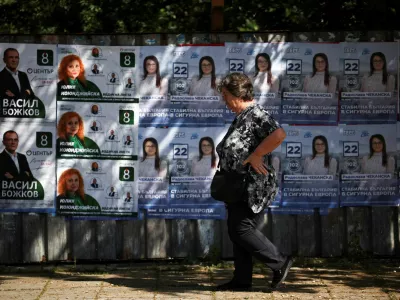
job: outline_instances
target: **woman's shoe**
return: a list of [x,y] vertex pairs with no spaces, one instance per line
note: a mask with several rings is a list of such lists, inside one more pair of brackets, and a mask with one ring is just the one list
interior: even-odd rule
[[291,256],[288,256],[286,261],[282,268],[278,270],[274,270],[273,273],[273,277],[271,285],[271,288],[275,289],[276,288],[284,281],[287,275],[289,270],[291,267],[293,263],[293,260]]

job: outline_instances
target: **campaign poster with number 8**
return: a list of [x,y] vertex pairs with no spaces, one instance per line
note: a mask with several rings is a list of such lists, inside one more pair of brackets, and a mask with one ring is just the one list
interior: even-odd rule
[[301,158],[302,156],[302,143],[298,142],[290,142],[286,143],[286,157],[291,158]]
[[357,142],[350,141],[348,142],[343,142],[343,156],[346,157],[358,157],[359,155],[359,143]]

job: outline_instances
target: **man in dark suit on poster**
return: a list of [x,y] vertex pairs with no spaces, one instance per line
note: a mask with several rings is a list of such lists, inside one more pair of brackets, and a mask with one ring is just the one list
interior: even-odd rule
[[114,140],[115,138],[114,130],[110,130],[110,134],[108,138],[110,140]]
[[33,99],[35,96],[33,91],[30,85],[28,77],[26,73],[18,70],[19,60],[19,53],[17,49],[9,48],[4,51],[4,55],[3,60],[6,66],[0,73],[0,97],[10,99]]
[[96,131],[100,130],[99,129],[95,120],[94,122],[93,120],[92,124],[91,128],[90,126],[91,130]]
[[0,180],[34,180],[26,156],[20,153],[16,152],[19,142],[18,134],[12,130],[8,130],[3,135],[3,144],[5,148],[0,154]]

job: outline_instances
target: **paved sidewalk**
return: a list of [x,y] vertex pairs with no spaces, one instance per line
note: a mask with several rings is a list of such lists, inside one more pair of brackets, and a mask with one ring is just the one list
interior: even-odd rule
[[315,259],[306,261],[298,259],[291,270],[285,285],[275,292],[268,288],[271,275],[270,271],[257,264],[254,269],[253,288],[251,292],[214,292],[214,286],[225,282],[231,278],[233,269],[231,262],[216,266],[194,265],[186,265],[168,262],[103,265],[76,265],[10,267],[0,266],[0,299],[22,299],[26,300],[35,299],[311,299],[315,300],[324,299],[385,299],[396,300],[400,299],[400,260],[370,260],[359,263],[353,263],[343,260],[329,260]]

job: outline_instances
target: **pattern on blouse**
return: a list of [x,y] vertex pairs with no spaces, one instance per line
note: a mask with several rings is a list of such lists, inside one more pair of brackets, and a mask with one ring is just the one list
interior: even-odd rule
[[[221,142],[217,145],[217,151],[220,161],[220,169],[241,173],[247,172],[248,166],[243,166],[243,162],[252,154],[260,143],[275,130],[281,127],[266,110],[258,104],[254,104],[249,106],[236,116],[227,133]],[[254,213],[258,213],[271,203],[277,192],[276,174],[272,165],[268,164],[270,154],[264,156],[264,162],[267,166],[268,176],[258,174],[250,167],[250,175],[248,187],[248,204]]]

